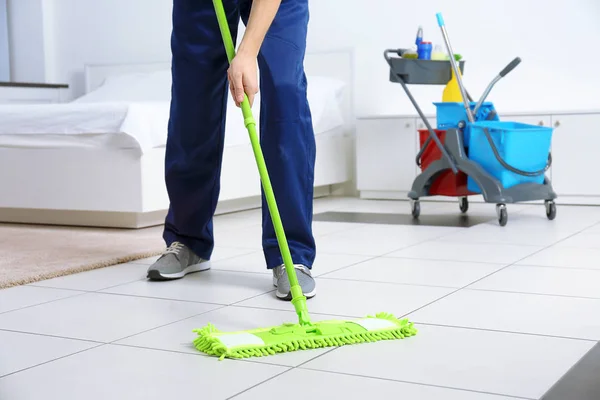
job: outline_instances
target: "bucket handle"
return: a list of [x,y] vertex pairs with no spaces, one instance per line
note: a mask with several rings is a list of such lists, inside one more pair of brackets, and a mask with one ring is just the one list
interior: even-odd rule
[[498,151],[492,139],[488,129],[484,127],[483,129],[489,144],[498,162],[505,168],[510,171],[519,175],[532,177],[542,175],[551,167],[552,163],[552,155],[553,154],[549,153],[547,165],[543,169],[536,171],[526,171],[520,170],[511,166],[503,160]]

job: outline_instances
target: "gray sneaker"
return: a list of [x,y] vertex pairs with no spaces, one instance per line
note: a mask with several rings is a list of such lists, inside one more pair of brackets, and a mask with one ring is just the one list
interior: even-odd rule
[[165,251],[161,257],[152,265],[148,268],[147,279],[163,281],[182,278],[187,274],[194,272],[204,271],[210,269],[210,264],[196,255],[186,246],[179,242],[173,242]]
[[[273,269],[273,283],[276,288],[277,286],[276,296],[283,300],[292,300],[289,281],[284,264]],[[296,274],[297,274],[298,281],[303,291],[304,296],[308,299],[314,297],[316,294],[316,285],[309,269],[302,265],[295,265]]]

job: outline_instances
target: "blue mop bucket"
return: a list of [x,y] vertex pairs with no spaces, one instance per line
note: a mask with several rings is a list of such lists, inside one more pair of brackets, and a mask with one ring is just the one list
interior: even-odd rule
[[[436,106],[436,115],[437,129],[444,130],[452,128],[458,128],[458,123],[461,121],[468,122],[468,118],[466,112],[464,103],[460,102],[436,102],[432,103]],[[478,111],[474,121],[483,121],[487,120],[496,121],[500,121],[492,102],[484,102]],[[470,138],[469,125],[464,130],[464,143],[465,147],[470,147]],[[470,102],[470,107],[472,112],[477,103],[475,102]]]
[[[553,128],[513,122],[487,121],[482,121],[470,124],[470,134],[469,159],[477,163],[487,172],[499,180],[505,189],[523,183],[532,183],[543,184],[545,172],[550,166],[550,153]],[[469,176],[467,186],[470,191],[477,193],[481,193],[480,189],[473,179]]]

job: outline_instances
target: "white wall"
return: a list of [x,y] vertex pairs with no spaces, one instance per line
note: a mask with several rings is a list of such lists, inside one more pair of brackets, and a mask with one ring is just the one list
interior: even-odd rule
[[83,93],[83,65],[87,63],[140,63],[170,60],[170,39],[172,0],[45,0],[53,4],[54,24],[52,28],[54,38],[52,56],[48,61],[52,68],[52,78],[56,81],[69,83],[74,94],[79,95]]
[[[311,0],[309,51],[353,46],[355,50],[356,86],[356,111],[358,115],[415,113],[400,86],[389,82],[387,66],[382,54],[384,49],[413,45],[418,24],[423,25],[426,39],[442,44],[442,38],[434,15],[443,12],[454,49],[465,56],[466,62],[464,80],[470,92],[477,97],[493,77],[517,55],[523,59],[522,64],[496,86],[490,97],[501,111],[563,110],[600,108],[600,97],[594,88],[600,88],[600,75],[597,71],[600,55],[595,48],[600,40],[600,26],[596,23],[600,13],[600,3],[596,0],[579,0],[551,3],[544,0],[505,0],[494,3],[474,0],[431,0],[415,3],[392,0]],[[83,63],[115,63],[169,61],[172,0],[8,0],[24,9],[27,4],[43,3],[43,37],[40,56],[27,58],[41,60],[46,81],[65,82],[71,84],[73,96],[83,93]],[[427,111],[432,111],[431,102],[440,100],[443,87],[412,87],[414,94]],[[36,76],[40,68],[26,63],[22,53],[13,63],[19,76]],[[26,15],[21,11],[19,15],[11,15],[12,29],[23,32],[21,21],[34,21],[36,14]],[[39,51],[40,41],[34,41],[27,53]],[[34,33],[40,26],[32,26]]]
[[[600,2],[596,0],[579,0],[552,2],[544,0],[504,0],[495,2],[476,0],[432,0],[416,2],[401,2],[397,0],[344,0],[316,0],[311,3],[312,16],[311,47],[356,46],[357,99],[356,104],[358,115],[403,113],[412,112],[413,108],[400,85],[388,83],[388,69],[382,53],[384,49],[403,47],[413,44],[418,25],[423,25],[426,39],[443,45],[443,39],[436,21],[436,13],[442,11],[455,52],[462,54],[466,59],[464,82],[473,96],[477,98],[496,74],[517,55],[523,59],[522,64],[496,86],[490,97],[500,110],[513,111],[579,109],[600,108],[600,97],[596,88],[600,88],[600,75],[598,71],[600,56],[595,44],[600,42]],[[427,105],[440,100],[443,87],[411,87],[420,104]]]
[[8,0],[9,21],[8,25],[9,31],[9,46],[11,57],[10,63],[11,71],[11,80],[15,81],[38,82],[47,82],[44,46],[44,0]]
[[6,0],[0,0],[0,81],[10,81],[10,61],[9,57],[8,34],[8,29],[7,8],[7,4]]

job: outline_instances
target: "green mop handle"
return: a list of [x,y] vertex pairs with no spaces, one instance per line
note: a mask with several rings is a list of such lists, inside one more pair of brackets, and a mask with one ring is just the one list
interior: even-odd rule
[[[244,118],[244,122],[249,134],[260,177],[264,191],[272,221],[274,226],[277,239],[291,287],[292,301],[301,325],[311,325],[307,307],[306,299],[299,284],[279,212],[263,155],[256,130],[256,123],[253,117],[251,108],[247,97],[244,93],[244,99],[241,105]],[[223,5],[222,0],[213,0],[213,2],[219,25],[220,30],[229,62],[231,62],[235,56],[235,49]]]

